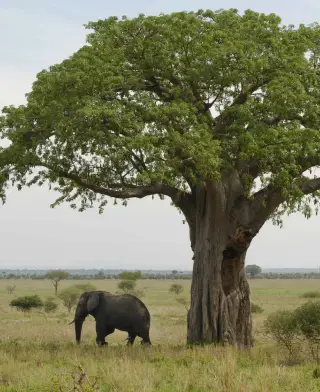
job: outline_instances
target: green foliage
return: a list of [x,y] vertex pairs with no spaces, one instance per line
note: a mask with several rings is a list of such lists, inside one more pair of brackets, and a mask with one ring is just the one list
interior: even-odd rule
[[266,334],[271,336],[279,345],[287,349],[291,357],[294,353],[295,344],[299,333],[299,330],[295,313],[287,310],[279,310],[269,315],[264,322],[264,327]]
[[319,364],[320,336],[320,301],[310,301],[296,308],[295,315],[299,329],[302,335],[306,340],[309,344],[310,350],[313,356]]
[[[311,187],[302,186],[304,170],[320,164],[320,142],[318,134],[320,122],[319,91],[319,25],[282,26],[280,18],[274,14],[261,14],[248,10],[242,15],[235,9],[216,11],[180,12],[155,16],[140,15],[133,19],[113,17],[88,23],[88,43],[67,59],[39,73],[28,96],[26,105],[5,107],[0,122],[1,138],[7,138],[10,146],[0,150],[0,181],[3,186],[0,195],[4,200],[6,187],[13,185],[20,189],[25,186],[48,184],[62,195],[53,206],[65,201],[82,211],[97,204],[101,213],[107,202],[107,196],[122,199],[125,207],[129,198],[159,194],[161,198],[166,195],[176,200],[178,190],[188,192],[189,186],[220,178],[222,172],[237,167],[247,196],[252,191],[255,178],[260,178],[262,186],[271,185],[285,200],[277,213],[301,211],[309,218],[311,212],[310,201],[318,198],[319,181],[312,182]],[[274,222],[281,222],[274,213]],[[305,193],[313,195],[302,200]]]
[[263,312],[263,308],[257,304],[253,303],[251,303],[251,312],[254,313],[259,314]]
[[252,277],[254,277],[258,275],[262,272],[261,268],[257,265],[247,265],[245,268],[247,274],[248,274]]
[[320,368],[318,367],[316,367],[313,371],[313,378],[318,379],[320,378]]
[[123,271],[125,272],[121,272],[118,276],[119,279],[126,280],[132,280],[137,281],[135,280],[141,279],[142,275],[143,274],[139,271],[132,272],[128,271]]
[[182,285],[181,284],[177,284],[175,283],[171,285],[169,291],[176,294],[177,295],[178,295],[183,292],[184,289]]
[[43,307],[43,303],[39,296],[37,295],[31,295],[33,296],[29,296],[19,297],[11,301],[10,304],[11,307],[15,307],[20,311],[28,312],[32,309],[39,309]]
[[45,275],[46,278],[51,280],[53,284],[55,290],[55,294],[57,295],[59,282],[64,279],[66,279],[71,275],[67,272],[59,270],[55,270],[50,272]]
[[46,313],[52,313],[56,311],[58,306],[58,305],[52,297],[48,297],[43,303],[43,308]]
[[117,286],[119,289],[126,293],[130,293],[131,292],[135,289],[136,283],[136,281],[132,280],[123,280],[119,282]]
[[319,298],[320,296],[320,292],[318,291],[309,291],[304,293],[300,296],[303,298]]
[[81,283],[71,286],[74,287],[80,291],[83,292],[89,291],[93,291],[97,290],[96,286],[88,282],[89,283]]
[[46,274],[45,277],[54,281],[58,281],[58,282],[64,279],[67,279],[70,275],[69,273],[61,270],[54,270],[56,271],[51,271]]
[[79,288],[72,286],[68,288],[67,288],[59,293],[58,296],[61,300],[63,304],[67,309],[69,313],[71,312],[72,308],[76,305],[79,298],[81,294],[81,290],[79,290]]

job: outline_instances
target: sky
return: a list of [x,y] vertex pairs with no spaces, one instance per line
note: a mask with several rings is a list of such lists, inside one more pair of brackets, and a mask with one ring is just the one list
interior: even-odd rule
[[[103,215],[99,215],[97,209],[81,213],[72,210],[66,204],[51,210],[50,205],[58,195],[45,188],[31,188],[19,192],[13,189],[9,191],[7,203],[0,207],[0,235],[1,241],[0,268],[77,268],[166,269],[191,270],[193,265],[189,239],[188,227],[182,223],[183,218],[168,201],[148,198],[141,200],[131,200],[127,207],[109,205]],[[208,1],[204,0],[163,0],[159,1],[141,0],[123,0],[118,2],[102,0],[78,1],[19,0],[0,0],[0,34],[2,38],[0,50],[0,109],[5,105],[17,105],[25,103],[25,93],[29,92],[37,73],[51,65],[62,61],[81,47],[85,42],[86,31],[83,25],[91,21],[115,15],[119,16],[126,15],[132,17],[142,13],[147,15],[186,10],[236,8],[240,11],[247,9],[281,15],[284,24],[310,23],[320,20],[320,0],[241,0]],[[302,267],[317,268],[320,264],[318,256],[318,235],[320,227],[320,216],[307,220],[299,214],[285,219],[285,225],[282,230],[268,222],[253,241],[247,256],[247,264],[257,264],[265,268],[295,268]]]

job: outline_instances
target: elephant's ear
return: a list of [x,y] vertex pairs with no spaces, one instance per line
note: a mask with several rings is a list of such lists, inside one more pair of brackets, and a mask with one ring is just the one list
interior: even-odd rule
[[92,311],[98,306],[99,302],[99,294],[96,292],[92,292],[94,293],[91,293],[87,302],[87,308],[88,312],[90,312]]

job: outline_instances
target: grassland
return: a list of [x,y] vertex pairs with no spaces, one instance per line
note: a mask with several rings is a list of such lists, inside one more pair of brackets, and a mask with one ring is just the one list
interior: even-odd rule
[[[138,282],[139,289],[145,289],[146,293],[143,299],[151,312],[151,339],[153,344],[152,348],[142,348],[137,340],[133,348],[125,347],[126,334],[119,331],[108,337],[109,347],[98,348],[95,344],[95,325],[92,319],[88,318],[84,325],[82,346],[76,346],[73,327],[67,324],[74,318],[60,305],[58,311],[45,318],[41,313],[33,312],[28,316],[9,307],[10,300],[16,296],[38,294],[44,299],[53,295],[53,287],[49,281],[20,280],[13,282],[17,287],[13,294],[7,294],[6,287],[8,281],[0,279],[0,392],[94,391],[115,392],[174,392],[178,391],[199,392],[215,391],[224,392],[259,392],[270,391],[311,392],[320,390],[320,380],[313,378],[312,373],[315,365],[306,360],[298,365],[290,366],[285,365],[286,354],[262,333],[263,320],[269,313],[278,309],[292,309],[306,301],[300,295],[305,292],[319,289],[319,280],[254,280],[250,281],[252,296],[252,301],[263,307],[264,312],[254,316],[254,325],[255,347],[249,352],[238,352],[230,348],[212,347],[186,349],[185,343],[186,327],[186,309],[176,301],[176,296],[168,291],[172,281],[142,280]],[[82,377],[79,365],[88,376],[92,384],[96,379],[96,389],[90,387],[84,378],[82,389],[74,389],[72,378]],[[98,288],[116,292],[116,281],[105,280],[93,282]],[[190,289],[190,281],[179,281],[184,287],[184,292],[178,296],[188,298]],[[61,290],[76,282],[65,281],[61,283]]]

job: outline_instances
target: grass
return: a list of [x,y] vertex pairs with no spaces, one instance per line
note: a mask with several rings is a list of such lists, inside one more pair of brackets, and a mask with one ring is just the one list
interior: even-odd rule
[[320,296],[320,292],[318,291],[309,291],[304,293],[300,296],[303,298],[319,298]]
[[[83,340],[81,346],[76,346],[73,326],[67,325],[73,318],[61,304],[56,312],[47,316],[47,321],[41,313],[33,312],[26,315],[8,307],[10,300],[18,296],[37,294],[43,299],[53,295],[53,287],[49,281],[19,280],[11,283],[16,284],[16,290],[10,295],[5,288],[9,281],[0,280],[0,392],[47,392],[74,391],[73,383],[82,378],[83,391],[126,392],[174,392],[178,391],[197,392],[217,391],[222,392],[243,392],[280,391],[311,392],[320,390],[320,380],[313,377],[315,365],[306,360],[295,366],[285,366],[286,355],[271,341],[264,336],[262,329],[263,321],[267,315],[278,309],[292,309],[307,301],[300,296],[307,291],[318,289],[318,280],[250,280],[252,302],[262,307],[264,311],[253,315],[255,346],[250,352],[238,352],[234,349],[209,346],[202,348],[189,348],[185,347],[186,323],[186,308],[176,300],[177,295],[168,292],[172,281],[138,281],[138,289],[146,288],[146,294],[142,299],[149,308],[151,315],[151,339],[153,344],[151,348],[143,348],[137,342],[131,349],[125,346],[126,334],[119,331],[108,337],[109,347],[98,348],[95,344],[95,322],[90,318],[85,321],[83,333]],[[118,281],[107,280],[92,282],[100,289],[115,292]],[[188,298],[190,291],[190,281],[176,281],[184,286],[184,292],[177,297]],[[60,290],[78,282],[64,281],[60,286]]]

